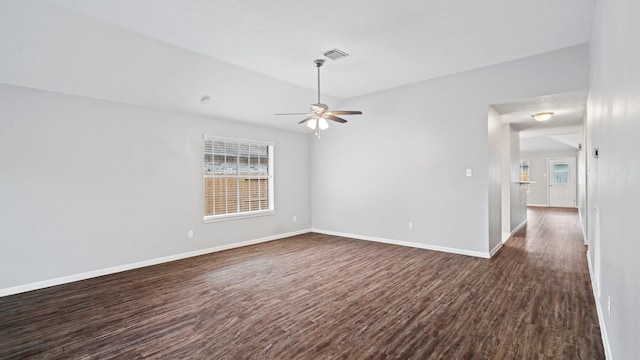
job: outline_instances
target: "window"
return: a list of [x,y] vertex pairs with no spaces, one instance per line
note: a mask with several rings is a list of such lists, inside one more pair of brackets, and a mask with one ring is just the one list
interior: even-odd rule
[[560,164],[553,164],[552,172],[553,180],[553,184],[561,185],[565,185],[569,184],[569,164],[562,163]]
[[204,173],[204,222],[208,222],[234,218],[274,214],[273,190],[273,144],[259,141],[223,138],[204,135],[203,169]]

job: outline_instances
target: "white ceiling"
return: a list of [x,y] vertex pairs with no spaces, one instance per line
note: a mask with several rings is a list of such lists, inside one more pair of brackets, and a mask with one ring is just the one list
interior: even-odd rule
[[[553,151],[576,150],[582,141],[582,133],[588,92],[584,90],[546,96],[523,100],[518,102],[505,104],[494,104],[490,106],[500,114],[502,123],[511,123],[520,134],[520,148],[521,152]],[[533,119],[531,115],[541,112],[554,112],[553,116],[549,121],[539,122]]]
[[577,144],[581,143],[581,134],[572,134],[570,135],[562,135],[538,137],[524,138],[520,138],[520,152],[548,152],[577,150]]
[[46,0],[48,3],[117,25],[121,27],[207,56],[310,89],[315,89],[315,73],[312,60],[322,57],[323,52],[336,47],[350,54],[348,58],[335,62],[328,62],[323,69],[323,93],[345,99],[406,84],[508,61],[589,41],[594,0],[405,0],[401,1],[379,0],[276,0],[270,1],[240,0]]

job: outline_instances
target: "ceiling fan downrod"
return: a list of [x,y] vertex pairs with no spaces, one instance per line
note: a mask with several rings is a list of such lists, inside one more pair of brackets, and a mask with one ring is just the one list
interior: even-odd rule
[[319,104],[321,103],[320,98],[320,67],[324,64],[325,60],[323,59],[317,59],[313,61],[315,62],[314,63],[317,68],[317,85],[318,83],[317,89],[318,95],[318,99],[317,103]]

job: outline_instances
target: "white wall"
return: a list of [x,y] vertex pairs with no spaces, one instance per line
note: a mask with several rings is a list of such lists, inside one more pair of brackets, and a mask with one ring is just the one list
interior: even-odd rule
[[577,199],[580,222],[583,231],[585,243],[588,243],[587,230],[587,175],[586,162],[589,155],[586,149],[586,133],[584,130],[581,136],[582,136],[582,142],[583,147],[577,151],[577,191],[578,195]]
[[[167,112],[8,85],[0,84],[0,244],[0,290],[42,281],[194,251],[308,229],[310,225],[309,152],[309,135],[301,134],[202,117]],[[217,135],[275,141],[275,215],[215,223],[203,224],[202,175],[202,134]],[[188,240],[186,232],[194,229],[195,237]],[[297,214],[297,223],[291,220]]]
[[[638,259],[640,252],[640,238],[637,225],[640,212],[640,98],[640,50],[638,13],[640,15],[640,2],[636,0],[599,0],[597,4],[592,38],[591,59],[591,90],[589,96],[587,125],[588,139],[587,150],[590,154],[594,147],[600,148],[600,159],[588,158],[588,208],[589,244],[593,243],[596,227],[594,213],[595,205],[600,209],[600,221],[601,259],[600,296],[598,304],[610,350],[610,359],[636,359],[640,353],[640,265]],[[590,247],[589,251],[592,268],[597,258]],[[607,310],[609,298],[611,311]]]
[[577,151],[553,151],[549,152],[522,152],[520,156],[520,160],[529,160],[530,164],[529,170],[530,172],[530,181],[535,182],[534,184],[530,184],[530,191],[527,195],[527,205],[532,206],[548,206],[548,183],[547,178],[548,166],[547,162],[548,158],[571,157],[575,159],[577,156]]
[[502,155],[502,127],[499,114],[489,106],[488,111],[488,150],[487,154],[488,158],[488,219],[488,231],[489,249],[491,253],[495,253],[502,244],[501,208],[502,206],[502,181],[501,177]]
[[[348,124],[332,126],[319,141],[312,140],[312,211],[314,228],[329,231],[405,242],[487,254],[490,250],[488,222],[489,214],[489,156],[487,110],[489,104],[511,102],[532,97],[588,88],[588,47],[578,46],[485,68],[375,93],[346,101],[339,108],[363,110],[364,116],[350,118]],[[473,170],[473,177],[465,177],[467,167]],[[406,228],[409,221],[414,223],[413,231]]]
[[526,220],[526,193],[525,186],[519,184],[520,176],[520,143],[519,132],[515,130],[512,124],[502,124],[502,177],[502,223],[503,241]]

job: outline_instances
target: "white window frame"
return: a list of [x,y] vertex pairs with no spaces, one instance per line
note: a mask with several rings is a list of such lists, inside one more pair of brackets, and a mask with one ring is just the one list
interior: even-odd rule
[[[230,213],[215,215],[209,215],[203,214],[202,222],[207,223],[253,217],[271,215],[275,214],[274,187],[274,153],[275,143],[266,141],[217,136],[207,135],[203,135],[202,146],[203,146],[202,159],[203,183],[202,190],[202,204],[201,208],[204,214],[205,196],[206,186],[205,182],[207,177],[215,177],[214,175],[208,174],[205,170],[205,144],[206,140],[215,141],[232,142],[253,145],[264,145],[268,147],[268,182],[267,186],[268,194],[268,209],[248,211],[241,211]],[[238,173],[236,177],[240,176]]]

